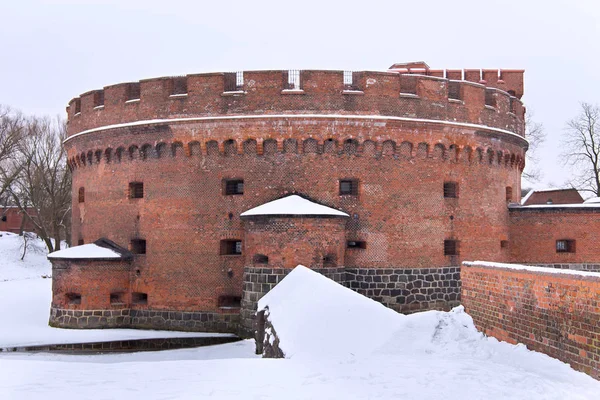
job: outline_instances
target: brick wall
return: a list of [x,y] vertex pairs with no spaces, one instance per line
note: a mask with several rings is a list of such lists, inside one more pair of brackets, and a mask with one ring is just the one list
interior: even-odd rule
[[467,312],[472,316],[477,328],[486,334],[511,343],[524,343],[530,349],[544,353],[568,363],[574,368],[590,375],[596,379],[600,379],[600,306],[598,302],[600,295],[600,274],[592,273],[582,275],[538,267],[533,271],[463,264],[461,273],[462,281],[462,302]]

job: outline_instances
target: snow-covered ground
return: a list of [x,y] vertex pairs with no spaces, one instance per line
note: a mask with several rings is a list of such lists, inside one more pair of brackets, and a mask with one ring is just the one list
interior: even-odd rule
[[[193,399],[204,398],[227,399],[470,399],[600,399],[600,383],[560,362],[542,354],[485,337],[476,331],[470,318],[460,307],[451,312],[427,312],[407,316],[397,315],[328,281],[316,280],[309,275],[297,280],[298,296],[311,287],[311,301],[286,313],[278,306],[290,301],[282,289],[267,300],[275,328],[279,325],[283,349],[287,341],[293,351],[290,359],[270,360],[255,357],[253,340],[203,348],[156,352],[81,356],[37,353],[0,353],[0,399]],[[11,255],[18,246],[18,238],[3,235],[0,239],[0,347],[17,344],[54,342],[58,339],[86,341],[109,340],[125,337],[131,332],[137,337],[164,332],[120,330],[85,331],[61,330],[46,327],[50,300],[50,279],[40,278],[51,273],[42,251],[37,255],[29,254],[24,265]],[[326,356],[317,351],[316,341],[338,343]],[[328,292],[343,296],[348,305],[345,309],[328,297]],[[362,319],[361,311],[377,314],[361,325],[350,321]]]

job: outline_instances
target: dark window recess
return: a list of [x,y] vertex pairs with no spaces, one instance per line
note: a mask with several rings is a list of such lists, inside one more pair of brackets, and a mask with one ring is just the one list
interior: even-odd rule
[[130,182],[129,185],[129,197],[132,198],[143,198],[144,196],[144,187],[143,182]]
[[133,292],[132,295],[132,303],[135,304],[148,304],[148,297],[147,293],[135,292]]
[[242,195],[244,192],[244,181],[242,180],[237,179],[235,180],[225,180],[225,195]]
[[485,94],[485,105],[487,106],[496,107],[496,98],[494,94],[494,90],[492,90],[486,89]]
[[7,221],[7,217],[6,215],[2,215],[1,220],[2,222],[6,222]]
[[459,82],[449,81],[448,84],[448,98],[451,99],[457,100],[461,100],[460,90],[460,86]]
[[455,256],[459,254],[459,242],[456,240],[444,240],[444,255],[447,256]]
[[409,75],[400,75],[400,92],[404,94],[412,94],[416,95],[417,93],[417,77]]
[[94,107],[104,106],[104,91],[102,90],[103,91],[98,91],[94,92],[93,101]]
[[146,254],[146,240],[142,239],[132,239],[131,242],[131,252],[135,254]]
[[333,254],[328,254],[323,257],[323,266],[326,267],[335,267],[336,265],[336,256]]
[[67,293],[66,296],[67,301],[69,304],[73,304],[76,305],[81,304],[81,294],[75,293]]
[[74,112],[75,114],[79,114],[81,111],[81,101],[80,99],[76,99],[74,105]]
[[268,264],[269,259],[268,256],[261,254],[255,254],[253,258],[253,262],[256,264]]
[[124,302],[124,293],[120,292],[112,292],[114,293],[110,293],[110,303],[113,304],[123,304]]
[[506,201],[508,202],[512,202],[513,198],[512,193],[512,187],[506,187]]
[[84,187],[80,187],[78,193],[78,201],[79,203],[83,203],[85,200],[85,191]]
[[83,245],[84,243],[84,239],[82,238],[78,240],[78,245]]
[[233,239],[231,240],[221,240],[220,245],[220,255],[242,255],[242,240]]
[[184,76],[182,77],[178,77],[172,78],[171,96],[172,95],[186,94],[188,93],[187,82],[187,78],[188,77]]
[[556,243],[556,252],[559,253],[575,253],[576,251],[575,240],[561,239],[563,240],[557,240]]
[[366,249],[366,242],[364,241],[347,241],[347,248],[362,249]]
[[140,99],[141,95],[141,90],[139,81],[135,83],[130,83],[127,85],[126,96],[127,100],[135,100]]
[[500,245],[501,249],[507,249],[509,246],[509,241],[505,240],[501,240]]
[[358,181],[356,180],[340,180],[339,185],[339,194],[342,195],[358,195]]
[[443,189],[444,198],[458,198],[458,183],[456,182],[444,182]]
[[224,92],[239,91],[243,91],[243,71],[238,71],[236,72],[230,72],[224,74]]
[[509,110],[511,113],[515,113],[516,109],[515,100],[516,99],[512,97],[510,98],[509,99]]
[[220,308],[240,308],[241,306],[241,297],[239,296],[220,296],[218,299],[218,304]]

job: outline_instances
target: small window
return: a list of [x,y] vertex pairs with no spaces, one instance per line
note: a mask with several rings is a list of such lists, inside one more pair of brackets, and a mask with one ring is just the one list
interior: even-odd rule
[[171,96],[172,95],[179,95],[186,94],[188,93],[187,82],[187,78],[188,77],[184,76],[182,77],[178,77],[172,78]]
[[353,180],[348,179],[346,180],[340,180],[339,183],[339,194],[342,195],[354,195],[354,196],[358,195],[358,180]]
[[224,73],[224,92],[241,91],[243,90],[243,85],[244,81],[243,76],[243,71],[238,71],[236,72]]
[[80,203],[84,203],[85,201],[85,191],[84,187],[80,187],[78,193],[78,202]]
[[366,249],[366,242],[364,241],[347,241],[347,248],[352,249]]
[[139,81],[134,83],[130,83],[127,85],[126,96],[127,101],[132,100],[139,100],[141,96],[141,90]]
[[104,91],[102,90],[100,91],[98,91],[94,92],[93,99],[93,106],[95,107],[99,107],[104,106]]
[[110,293],[110,304],[123,304],[124,302],[124,293],[120,292],[112,292],[114,293]]
[[350,71],[343,71],[343,76],[344,90],[357,91],[359,91],[358,83],[354,72]]
[[444,255],[447,256],[455,256],[459,254],[458,247],[459,242],[456,240],[444,240]]
[[458,183],[456,182],[444,182],[443,189],[444,198],[458,198]]
[[147,293],[135,292],[133,292],[132,295],[132,303],[135,304],[148,304],[148,297]]
[[513,195],[512,188],[513,187],[506,187],[506,202],[512,202],[513,198],[512,193]]
[[242,255],[242,241],[235,239],[230,239],[228,240],[221,240],[220,245],[220,255]]
[[496,107],[496,101],[495,92],[494,90],[486,89],[485,94],[485,105],[488,106],[492,107]]
[[509,111],[514,114],[516,111],[515,99],[514,97],[510,97],[509,100]]
[[575,253],[576,249],[575,248],[575,240],[562,239],[556,241],[556,252],[559,253]]
[[131,252],[135,254],[146,254],[146,240],[142,239],[132,239],[131,242]]
[[136,198],[143,198],[144,196],[144,187],[143,182],[130,182],[129,185],[129,197],[133,199]]
[[416,76],[413,76],[406,74],[402,75],[400,75],[400,92],[403,94],[408,94],[417,95],[417,87],[418,81]]
[[77,293],[68,293],[67,292],[66,297],[68,304],[77,305],[81,304],[81,294]]
[[507,249],[509,246],[509,241],[507,240],[501,240],[500,245],[501,249]]
[[336,267],[336,259],[337,259],[335,254],[328,254],[323,257],[323,267],[329,268],[334,267]]
[[74,111],[75,115],[81,113],[81,101],[80,99],[76,99],[74,105]]
[[240,308],[241,306],[241,297],[239,296],[220,296],[218,299],[218,306],[221,308]]
[[244,191],[244,181],[240,179],[226,179],[228,180],[224,180],[224,189],[225,195],[243,195]]
[[301,90],[300,71],[298,70],[288,70],[287,77],[286,87],[285,88],[289,90]]
[[82,238],[81,237],[78,241],[78,245],[83,245],[84,243],[84,239]]
[[461,100],[460,91],[460,82],[450,81],[448,83],[448,98],[451,99],[457,100]]
[[256,264],[268,264],[269,259],[268,256],[261,254],[255,254],[253,258],[253,262]]
[[7,221],[7,217],[6,215],[2,215],[1,220],[2,222],[6,222]]

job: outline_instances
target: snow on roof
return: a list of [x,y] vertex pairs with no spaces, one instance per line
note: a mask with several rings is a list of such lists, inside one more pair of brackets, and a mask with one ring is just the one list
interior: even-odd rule
[[596,204],[600,203],[600,197],[593,197],[584,201],[584,204]]
[[573,209],[582,208],[600,208],[600,202],[596,203],[589,203],[567,204],[536,204],[524,206],[525,205],[511,204],[509,206],[510,209],[524,209],[545,208],[552,209],[552,208],[556,209],[565,208],[575,208]]
[[496,268],[501,268],[517,270],[524,270],[532,272],[549,273],[553,274],[572,275],[584,276],[589,277],[600,278],[600,273],[596,272],[582,271],[566,269],[560,269],[548,267],[539,267],[517,264],[501,263],[495,262],[479,261],[475,261],[471,262],[465,261],[462,265],[469,266],[480,266]]
[[405,317],[386,307],[341,285],[326,277],[299,264],[276,286],[258,301],[258,311],[268,309],[268,317],[280,341],[279,346],[287,358],[310,357],[325,359],[338,356],[350,357],[369,353],[377,349],[393,337],[394,332],[402,326]]
[[535,193],[552,192],[559,191],[557,192],[563,191],[576,190],[572,188],[546,188],[544,189],[533,189],[528,192],[525,197],[522,198],[521,203],[521,204],[525,204],[528,199]]
[[53,252],[48,255],[48,259],[121,259],[122,255],[110,249],[108,249],[92,243],[73,247]]
[[320,215],[349,217],[349,215],[341,211],[314,202],[297,195],[291,195],[261,205],[241,213],[240,216],[283,215]]

